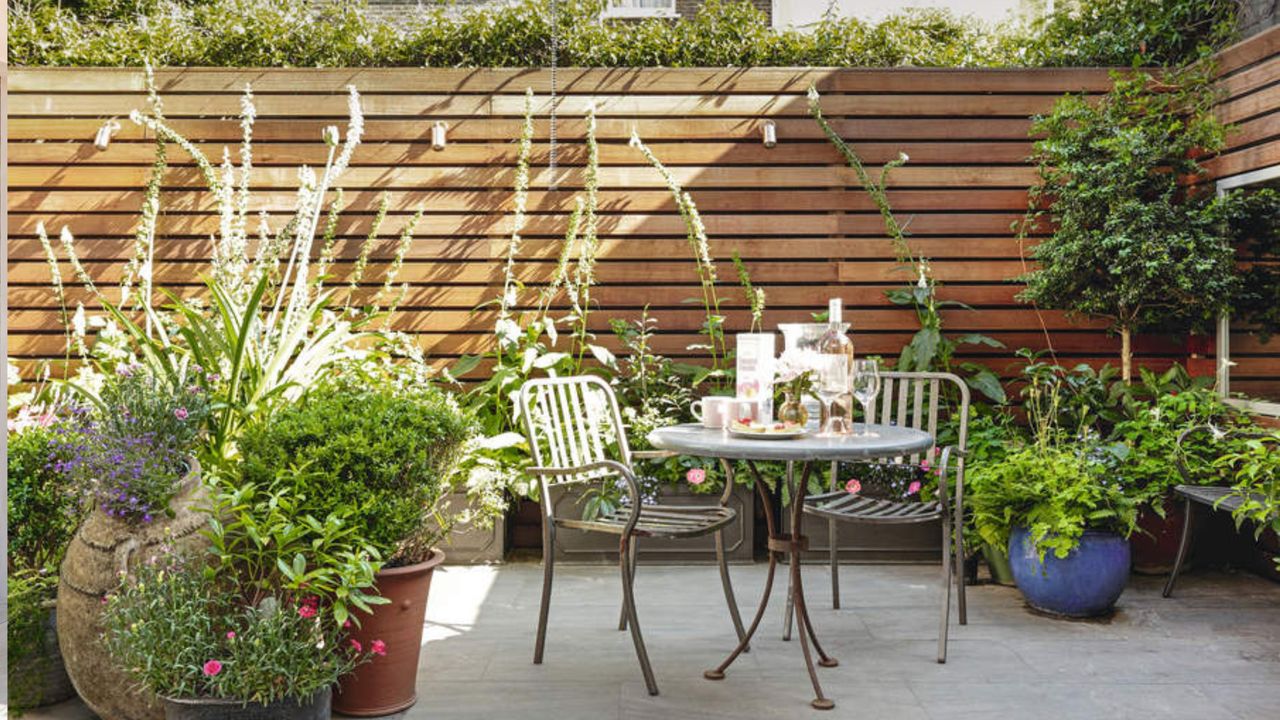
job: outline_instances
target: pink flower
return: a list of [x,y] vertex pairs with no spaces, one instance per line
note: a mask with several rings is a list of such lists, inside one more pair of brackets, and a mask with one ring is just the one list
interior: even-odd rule
[[919,492],[922,486],[922,484],[918,481],[914,481],[908,486],[907,493],[909,495],[913,495]]
[[355,652],[359,653],[363,651],[362,645],[356,638],[350,639],[350,643]]
[[315,607],[308,605],[303,605],[298,608],[298,614],[304,618],[311,618],[316,616],[317,611]]
[[208,677],[212,677],[218,675],[222,669],[223,665],[219,661],[211,659],[206,662],[203,666],[203,674]]
[[692,485],[698,485],[704,482],[706,478],[706,473],[704,469],[700,468],[693,468],[687,471],[686,478],[687,482]]
[[920,468],[925,471],[928,471],[931,467],[930,463],[927,459],[920,462]]
[[237,634],[233,631],[228,631],[226,634],[226,639],[230,640],[234,640],[237,636]]
[[345,620],[342,625],[343,629],[350,629],[352,625],[351,621],[349,620]]
[[313,609],[318,607],[319,599],[317,596],[310,596],[303,599],[302,603],[306,606],[313,608]]
[[175,409],[174,414],[177,419],[181,421],[185,421],[188,417],[189,413],[185,408],[181,407]]
[[845,490],[850,494],[855,494],[861,492],[862,486],[858,479],[851,479],[846,483]]
[[376,655],[382,656],[386,656],[386,645],[381,639],[375,640],[371,643],[371,652]]

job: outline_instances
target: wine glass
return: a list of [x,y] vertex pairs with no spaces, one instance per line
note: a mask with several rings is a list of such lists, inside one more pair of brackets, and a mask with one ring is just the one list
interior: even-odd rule
[[860,436],[865,437],[875,437],[876,435],[870,431],[870,410],[880,390],[881,381],[878,361],[871,359],[859,359],[854,361],[852,388],[852,393],[862,406],[864,414],[864,429]]
[[849,391],[849,365],[847,356],[834,354],[821,354],[815,381],[815,393],[823,404],[827,420],[820,433],[824,437],[842,435],[844,418],[835,416],[833,404],[842,395]]

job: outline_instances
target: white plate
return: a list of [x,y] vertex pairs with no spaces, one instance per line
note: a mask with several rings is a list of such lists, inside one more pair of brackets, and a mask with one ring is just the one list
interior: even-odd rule
[[735,429],[731,427],[726,430],[730,436],[737,438],[748,439],[781,440],[796,439],[805,436],[809,432],[803,427],[789,430],[764,432],[755,432]]

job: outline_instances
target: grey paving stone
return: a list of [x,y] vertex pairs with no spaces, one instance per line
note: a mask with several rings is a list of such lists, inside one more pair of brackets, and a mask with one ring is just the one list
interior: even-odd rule
[[[824,645],[841,664],[817,670],[827,694],[838,703],[834,711],[818,715],[807,706],[813,695],[797,641],[782,642],[780,628],[786,576],[780,573],[751,652],[741,656],[721,682],[705,681],[701,672],[718,664],[736,644],[716,570],[710,566],[642,566],[637,581],[638,610],[661,695],[647,695],[629,634],[615,630],[621,598],[617,568],[604,566],[558,565],[544,665],[531,664],[542,572],[536,563],[515,563],[496,567],[446,567],[433,581],[419,674],[419,704],[395,720],[513,717],[522,720],[859,718],[905,720],[1031,717],[1040,720],[1112,718],[1271,720],[1280,714],[1280,585],[1247,574],[1203,572],[1189,574],[1172,599],[1160,598],[1161,578],[1133,578],[1114,616],[1098,621],[1058,621],[1029,612],[1016,589],[992,586],[969,587],[969,626],[958,626],[954,613],[948,664],[936,664],[937,566],[841,566],[842,609],[830,608],[830,573],[822,564],[804,567],[811,615]],[[765,585],[765,565],[733,566],[732,575],[745,621],[749,621]],[[80,720],[92,717],[78,702],[27,713],[32,720]]]

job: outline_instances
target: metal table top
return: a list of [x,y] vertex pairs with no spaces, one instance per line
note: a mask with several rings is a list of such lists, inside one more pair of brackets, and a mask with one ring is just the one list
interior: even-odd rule
[[[726,430],[706,428],[699,424],[691,423],[656,429],[647,438],[657,448],[686,455],[732,459],[770,461],[851,461],[910,455],[928,450],[934,443],[934,438],[922,430],[888,425],[870,425],[874,437],[848,436],[829,438],[812,434],[793,439],[751,439],[732,436]],[[857,424],[854,432],[862,432],[865,426]]]

